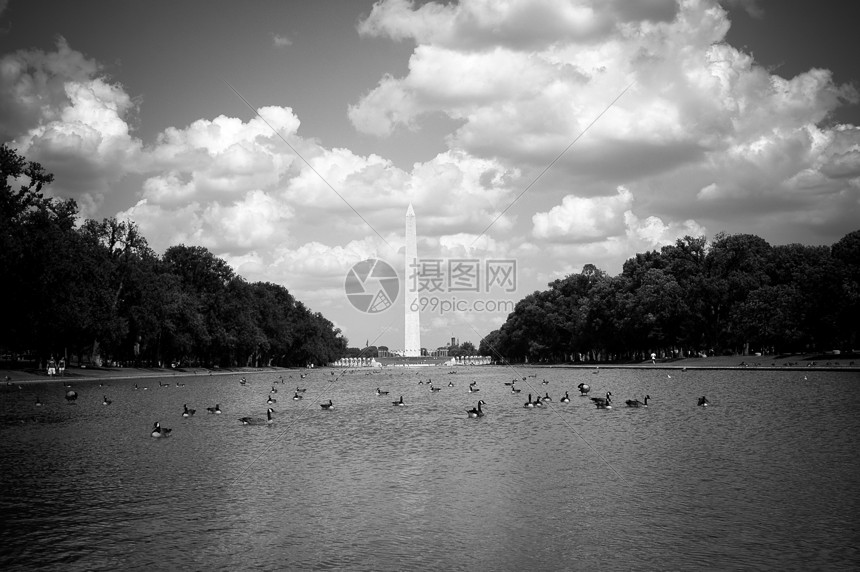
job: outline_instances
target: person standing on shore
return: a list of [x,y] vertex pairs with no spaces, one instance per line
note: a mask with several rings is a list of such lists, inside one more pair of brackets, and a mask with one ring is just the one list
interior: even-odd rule
[[60,376],[64,376],[64,374],[66,366],[65,357],[61,358],[58,365],[59,373]]
[[53,357],[52,355],[48,362],[47,367],[47,375],[50,376],[54,376],[56,373],[56,363]]

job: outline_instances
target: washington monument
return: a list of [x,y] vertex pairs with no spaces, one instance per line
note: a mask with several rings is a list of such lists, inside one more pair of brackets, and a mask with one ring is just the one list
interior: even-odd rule
[[[420,357],[421,353],[419,308],[417,286],[413,292],[406,283],[404,287],[405,293],[405,343],[404,348],[406,357]],[[411,271],[418,273],[417,239],[416,216],[411,202],[406,212],[405,223],[405,273],[408,277]]]

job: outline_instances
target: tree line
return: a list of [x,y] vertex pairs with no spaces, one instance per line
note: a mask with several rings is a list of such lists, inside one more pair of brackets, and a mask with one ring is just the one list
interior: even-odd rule
[[310,310],[282,286],[264,282],[248,283],[228,265],[201,246],[170,246],[162,256],[155,255],[134,223],[112,219],[79,221],[75,200],[45,197],[42,190],[54,180],[38,163],[26,160],[4,144],[0,149],[2,174],[0,198],[0,273],[3,285],[4,322],[0,332],[0,350],[6,360],[22,356],[42,362],[53,355],[148,366],[187,365],[210,366],[302,366],[328,363],[342,356],[348,342],[324,315]]
[[837,350],[844,351],[858,348],[858,325],[860,321],[860,231],[851,232],[830,247],[795,244],[773,246],[755,234],[717,234],[710,243],[703,237],[685,237],[658,251],[640,253],[626,261],[620,274],[612,277],[589,263],[581,272],[555,281],[519,301],[503,325],[480,341],[480,353],[511,361],[637,361],[649,358],[652,352],[664,357],[687,357],[692,355],[771,354]]

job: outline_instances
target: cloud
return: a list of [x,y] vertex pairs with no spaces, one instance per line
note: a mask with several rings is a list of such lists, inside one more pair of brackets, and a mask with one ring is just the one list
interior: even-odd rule
[[570,195],[565,196],[561,205],[556,206],[546,213],[537,213],[532,217],[533,225],[532,233],[535,238],[569,242],[588,242],[616,234],[624,228],[624,212],[629,210],[633,202],[633,194],[626,189],[619,187],[616,196],[587,198]]
[[[727,220],[722,229],[741,231],[770,209],[784,212],[821,202],[820,193],[851,196],[856,159],[852,146],[860,143],[857,131],[825,126],[837,107],[860,100],[855,87],[835,84],[830,70],[814,68],[790,78],[781,77],[756,64],[752,56],[724,42],[730,24],[727,12],[714,0],[687,0],[678,3],[518,2],[495,3],[473,0],[453,4],[380,1],[358,28],[361,34],[417,42],[404,77],[386,76],[349,108],[349,116],[357,130],[384,137],[399,129],[418,130],[422,117],[440,113],[457,120],[458,127],[447,138],[451,151],[495,160],[501,168],[519,170],[523,182],[533,181],[551,162],[558,160],[528,195],[568,195],[576,187],[574,202],[603,196],[606,183],[623,186],[636,196],[637,204],[665,220]],[[623,224],[623,210],[610,209],[613,218],[577,221],[577,230],[563,227],[573,219],[563,204],[539,216],[535,239],[588,240],[609,224],[617,231]],[[630,90],[607,110],[610,102],[630,84]],[[835,134],[848,142],[837,152]],[[757,3],[745,2],[744,7],[756,14]],[[778,227],[765,229],[785,236]]]
[[4,56],[0,61],[0,117],[4,118],[0,128],[0,136],[29,159],[43,163],[55,174],[56,180],[50,192],[78,199],[85,213],[95,211],[111,185],[127,174],[128,165],[134,165],[141,150],[140,141],[131,136],[127,120],[136,110],[136,104],[123,88],[102,75],[100,65],[71,48],[63,37],[57,40],[57,51],[48,53],[38,50],[23,50]]
[[291,46],[293,43],[291,39],[284,35],[272,33],[272,42],[275,48],[283,48]]

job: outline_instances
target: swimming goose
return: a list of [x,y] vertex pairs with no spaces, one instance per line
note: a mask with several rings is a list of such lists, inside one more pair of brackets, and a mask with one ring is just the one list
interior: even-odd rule
[[277,389],[272,386],[270,393],[273,394],[277,393]]
[[401,395],[399,400],[398,401],[394,401],[393,400],[392,405],[397,406],[405,406],[405,404],[403,401],[403,396]]
[[302,393],[306,392],[307,388],[299,388],[297,385],[296,392],[297,393]]
[[448,387],[454,387],[454,383],[453,382],[449,382]]
[[707,407],[709,404],[709,402],[705,396],[702,396],[698,401],[698,406],[702,406]]
[[649,394],[644,397],[644,402],[640,402],[638,399],[628,400],[625,402],[628,407],[648,407],[648,401],[650,398]]
[[599,398],[597,397],[591,398],[592,402],[596,405],[597,408],[611,409],[611,392],[607,392],[605,398]]
[[295,393],[293,397],[293,400],[299,400],[303,399],[303,396],[298,393]]
[[389,391],[383,391],[378,387],[376,390],[376,394],[377,396],[381,396],[388,395],[389,393]]
[[591,389],[589,385],[584,383],[581,383],[577,386],[581,393],[581,395],[585,395],[589,393]]
[[112,402],[112,400],[110,400],[105,396],[103,396],[103,405],[110,405]]
[[268,397],[267,400],[267,404],[273,404],[277,402],[277,400],[276,399],[272,397]]
[[520,393],[522,391],[521,389],[517,388],[512,385],[511,388],[511,393],[514,394]]
[[208,413],[217,414],[221,414],[220,405],[221,404],[217,404],[213,407],[207,407],[207,409]]
[[560,399],[560,402],[565,403],[569,403],[569,396],[567,391],[566,391],[564,396]]
[[154,438],[168,437],[172,429],[168,428],[162,428],[159,422],[155,422],[152,430],[151,435]]
[[480,391],[480,388],[474,387],[474,385],[470,385],[468,392],[471,393],[477,392]]
[[320,404],[321,408],[324,410],[328,410],[333,409],[333,403],[331,399],[327,402],[329,403],[324,403]]
[[273,422],[272,413],[275,411],[271,408],[267,408],[267,419],[256,418],[254,417],[244,417],[239,419],[243,425],[261,425],[272,424]]
[[541,397],[541,400],[544,401],[552,401],[552,399],[548,394],[546,391],[545,396]]
[[430,387],[430,391],[432,392],[436,392],[441,391],[441,388],[434,387],[431,381]]
[[196,413],[196,409],[188,409],[187,404],[184,404],[184,411],[182,415],[182,416],[187,418],[188,417],[192,416]]
[[532,394],[528,394],[528,401],[524,404],[524,408],[534,408],[534,402],[532,402]]
[[476,408],[470,409],[472,410],[466,409],[469,418],[473,418],[482,417],[485,415],[481,407],[485,403],[483,400],[479,400]]

